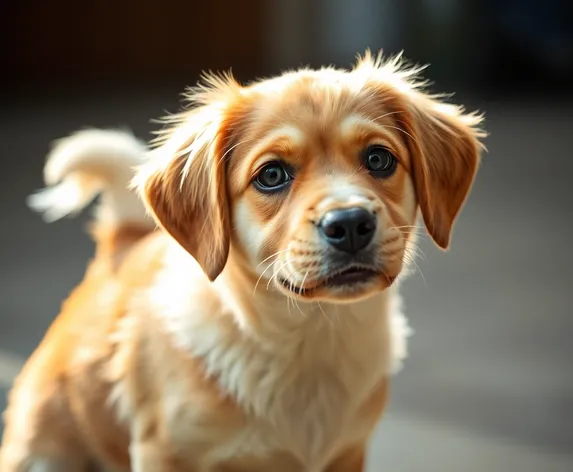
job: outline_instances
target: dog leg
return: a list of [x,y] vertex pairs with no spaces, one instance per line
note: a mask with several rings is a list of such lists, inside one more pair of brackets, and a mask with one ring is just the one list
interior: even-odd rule
[[32,362],[24,370],[17,380],[10,394],[8,405],[5,415],[5,429],[0,450],[0,472],[85,472],[87,464],[87,457],[82,446],[64,395],[58,383],[32,372],[37,366]]

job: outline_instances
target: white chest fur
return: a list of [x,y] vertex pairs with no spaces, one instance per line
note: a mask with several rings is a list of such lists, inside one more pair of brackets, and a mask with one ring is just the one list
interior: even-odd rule
[[390,290],[359,303],[347,305],[305,304],[288,307],[286,300],[278,307],[269,302],[257,318],[259,322],[255,330],[247,321],[225,288],[224,279],[213,288],[219,296],[205,298],[205,286],[193,276],[198,270],[193,260],[175,247],[150,294],[154,309],[176,345],[191,356],[200,357],[206,366],[207,373],[217,379],[223,391],[234,399],[253,422],[230,439],[213,449],[210,463],[246,455],[264,455],[279,451],[287,451],[308,467],[320,469],[338,446],[352,442],[366,434],[365,427],[355,421],[354,412],[380,380],[397,368],[405,353],[405,339],[408,333],[407,325],[399,309],[397,294]]

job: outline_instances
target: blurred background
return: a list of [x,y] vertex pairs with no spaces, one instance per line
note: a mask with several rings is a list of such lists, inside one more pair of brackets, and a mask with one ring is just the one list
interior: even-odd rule
[[195,82],[201,70],[233,70],[238,79],[247,81],[301,65],[319,66],[328,63],[347,66],[367,47],[393,54],[403,50],[414,63],[432,63],[425,76],[434,81],[433,92],[457,92],[453,100],[487,112],[488,148],[474,191],[458,223],[450,252],[443,255],[424,238],[421,245],[426,257],[418,261],[422,274],[411,277],[404,286],[407,313],[416,333],[410,343],[410,356],[394,384],[390,407],[371,445],[368,471],[505,472],[573,472],[573,335],[571,177],[573,170],[573,2],[566,0],[243,0],[239,1],[55,0],[49,2],[5,0],[0,3],[0,125],[1,187],[0,211],[0,409],[16,371],[38,343],[68,292],[80,279],[94,247],[82,229],[87,216],[47,226],[25,206],[25,196],[42,185],[42,166],[51,141],[83,126],[128,127],[145,140],[156,127],[150,120],[177,110],[180,91]]

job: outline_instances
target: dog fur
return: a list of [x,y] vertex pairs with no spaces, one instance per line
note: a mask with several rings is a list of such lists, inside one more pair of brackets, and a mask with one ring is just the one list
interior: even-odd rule
[[[407,326],[397,288],[416,250],[416,223],[420,213],[428,232],[439,247],[448,248],[454,223],[470,191],[481,158],[482,118],[425,93],[414,69],[403,68],[400,58],[384,61],[367,53],[352,70],[302,69],[243,87],[230,76],[207,76],[203,84],[189,92],[190,109],[170,118],[152,151],[125,132],[85,130],[57,143],[44,168],[48,188],[33,196],[30,204],[52,220],[79,211],[101,192],[102,198],[92,228],[97,250],[82,282],[64,303],[62,311],[16,381],[10,396],[0,460],[1,472],[82,471],[92,462],[107,470],[221,472],[363,472],[368,441],[387,403],[389,380],[406,355]],[[322,240],[316,225],[331,210],[359,207],[376,216],[377,224],[367,262],[377,274],[364,283],[335,285],[329,282],[337,254]],[[395,157],[395,171],[386,178],[375,178],[361,166],[361,152],[370,145],[382,146]],[[268,193],[255,185],[262,168],[278,159],[296,174],[280,192]]]

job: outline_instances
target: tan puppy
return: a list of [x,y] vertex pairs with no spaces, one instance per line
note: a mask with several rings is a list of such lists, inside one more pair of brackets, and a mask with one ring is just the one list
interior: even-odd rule
[[[83,282],[70,296],[53,326],[18,378],[10,397],[0,461],[1,472],[81,471],[92,461],[110,470],[220,472],[363,472],[367,442],[386,404],[389,377],[404,356],[407,327],[400,311],[396,282],[413,255],[415,226],[419,211],[432,238],[441,249],[448,246],[454,222],[468,194],[479,164],[481,118],[422,93],[413,71],[403,70],[397,59],[386,63],[367,54],[351,72],[333,69],[301,70],[242,87],[230,77],[207,77],[205,85],[190,92],[193,108],[171,119],[172,127],[162,135],[158,146],[147,156],[143,145],[123,133],[85,130],[59,143],[46,164],[46,181],[51,187],[33,198],[32,204],[53,219],[80,209],[102,190],[102,201],[93,228],[98,249]],[[127,190],[133,166],[141,164],[133,184],[161,229],[157,231],[133,192]]]

